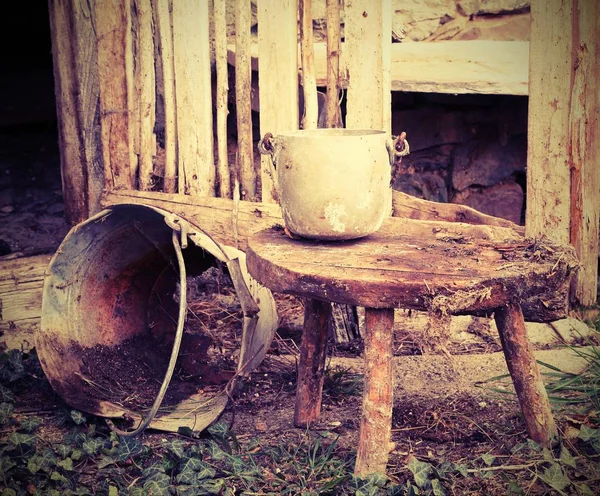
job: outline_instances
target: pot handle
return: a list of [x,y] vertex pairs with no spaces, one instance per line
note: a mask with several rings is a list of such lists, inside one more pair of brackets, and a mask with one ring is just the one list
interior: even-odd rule
[[386,141],[386,147],[388,151],[389,159],[392,172],[390,185],[393,185],[397,179],[400,173],[400,169],[402,158],[410,153],[410,149],[408,141],[406,139],[406,132],[402,132],[400,135],[392,137]]
[[257,145],[259,152],[263,155],[269,155],[271,159],[270,162],[272,168],[267,168],[265,172],[270,176],[273,183],[274,190],[273,191],[273,195],[277,201],[279,197],[278,193],[279,189],[276,171],[277,165],[278,150],[277,141],[270,132],[267,132]]

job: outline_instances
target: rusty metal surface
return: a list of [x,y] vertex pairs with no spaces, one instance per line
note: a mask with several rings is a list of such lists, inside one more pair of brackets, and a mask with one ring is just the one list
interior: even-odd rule
[[[269,290],[258,284],[247,273],[243,252],[216,242],[198,226],[189,223],[181,217],[157,208],[139,205],[119,205],[107,209],[72,229],[51,261],[46,273],[43,292],[41,329],[36,336],[36,345],[42,366],[54,389],[72,406],[92,414],[109,417],[138,416],[94,391],[85,375],[86,366],[82,356],[98,346],[114,348],[131,338],[147,332],[152,292],[163,283],[161,276],[169,266],[177,272],[177,265],[170,240],[173,226],[191,242],[228,266],[244,315],[238,373],[248,373],[261,362],[273,338],[277,323],[275,303]],[[181,425],[200,431],[217,418],[227,405],[227,391],[223,391],[211,397],[190,397],[185,399],[167,415],[155,420],[150,427],[176,431]],[[164,367],[171,350],[167,346],[164,351],[164,363],[156,363],[156,367]]]

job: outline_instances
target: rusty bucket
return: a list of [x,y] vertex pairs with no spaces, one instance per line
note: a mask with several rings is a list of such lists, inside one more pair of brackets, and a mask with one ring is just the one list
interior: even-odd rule
[[[160,410],[147,424],[154,428],[175,432],[183,427],[202,431],[223,412],[237,377],[253,370],[263,359],[275,333],[277,322],[275,302],[270,291],[253,280],[246,270],[244,253],[232,247],[219,244],[199,227],[174,214],[151,206],[125,204],[111,207],[73,228],[66,237],[50,263],[43,287],[41,328],[35,339],[40,362],[53,388],[73,407],[98,416],[130,419],[130,427],[137,428],[147,419],[151,403],[161,391],[165,393],[165,400]],[[210,336],[190,332],[190,310],[186,312],[189,277],[200,277],[215,266],[219,269],[231,286],[230,298],[240,306],[237,328],[229,342],[235,344],[236,350],[228,350],[226,359],[233,361],[231,370],[217,381],[202,384],[202,378],[214,374]],[[167,375],[174,359],[179,364],[186,353],[194,358],[185,372],[170,370],[178,378],[169,384]],[[211,324],[202,321],[204,315],[194,315],[209,334]],[[176,352],[181,342],[179,357]]]

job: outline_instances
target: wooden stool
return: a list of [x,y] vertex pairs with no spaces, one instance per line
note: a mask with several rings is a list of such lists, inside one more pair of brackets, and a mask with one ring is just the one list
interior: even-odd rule
[[327,324],[330,306],[323,302],[336,302],[365,307],[366,325],[364,353],[365,365],[363,403],[355,475],[362,476],[376,472],[385,472],[389,451],[393,397],[392,348],[394,308],[416,309],[445,314],[494,314],[506,360],[524,416],[529,435],[535,442],[548,446],[557,433],[546,391],[526,333],[522,305],[530,320],[544,321],[566,313],[568,286],[577,263],[570,247],[558,247],[547,242],[528,240],[506,228],[455,223],[388,218],[378,232],[362,239],[340,242],[289,239],[281,229],[273,228],[257,233],[248,240],[247,263],[250,274],[273,291],[286,292],[307,298],[300,356],[294,423],[298,426],[306,426],[319,418],[326,352]]

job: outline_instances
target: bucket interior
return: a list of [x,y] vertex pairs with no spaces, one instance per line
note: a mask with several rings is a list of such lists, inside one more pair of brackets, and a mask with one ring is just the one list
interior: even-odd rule
[[[79,225],[67,236],[50,265],[44,288],[42,328],[35,340],[41,363],[53,387],[70,405],[87,412],[105,416],[130,416],[134,412],[142,413],[150,408],[163,381],[173,346],[179,308],[180,274],[172,238],[173,231],[166,223],[162,213],[148,207],[127,205],[114,207],[104,215]],[[177,365],[163,404],[166,410],[188,399],[201,390],[207,394],[220,392],[235,373],[242,339],[244,315],[226,264],[194,242],[193,231],[187,247],[182,250],[187,274],[187,316]]]

